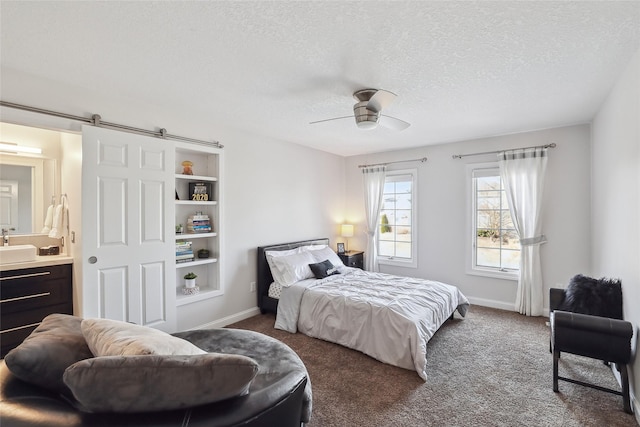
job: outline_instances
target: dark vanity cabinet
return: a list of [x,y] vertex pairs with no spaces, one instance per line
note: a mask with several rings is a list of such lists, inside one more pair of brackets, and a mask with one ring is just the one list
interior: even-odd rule
[[51,266],[12,270],[0,272],[0,334],[1,356],[4,357],[7,352],[21,343],[39,324],[43,318],[52,313],[72,314],[73,310],[72,293],[72,264],[64,264]]

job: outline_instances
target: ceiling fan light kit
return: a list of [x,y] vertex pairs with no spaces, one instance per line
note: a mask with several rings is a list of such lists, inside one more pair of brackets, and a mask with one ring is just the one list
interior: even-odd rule
[[[396,130],[403,130],[410,126],[409,123],[399,119],[381,114],[382,109],[391,104],[396,97],[394,93],[385,90],[371,89],[364,89],[354,92],[353,96],[358,102],[353,106],[354,118],[359,129],[374,129],[380,124],[381,126]],[[329,121],[351,118],[351,116],[339,117],[312,122],[309,124],[314,124]]]
[[380,112],[373,111],[367,108],[368,101],[362,101],[355,104],[353,109],[356,122],[357,126],[362,129],[373,129],[377,127],[379,120],[380,116]]

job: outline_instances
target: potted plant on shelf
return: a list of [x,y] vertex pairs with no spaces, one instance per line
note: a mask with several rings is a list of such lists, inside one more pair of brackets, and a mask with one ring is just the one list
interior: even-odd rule
[[184,275],[185,282],[185,287],[188,288],[194,288],[196,284],[195,280],[197,277],[196,273],[190,272]]

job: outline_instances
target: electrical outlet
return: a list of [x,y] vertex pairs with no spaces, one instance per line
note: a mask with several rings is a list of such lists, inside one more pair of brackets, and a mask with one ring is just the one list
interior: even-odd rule
[[250,282],[250,292],[255,292],[256,290],[256,282]]

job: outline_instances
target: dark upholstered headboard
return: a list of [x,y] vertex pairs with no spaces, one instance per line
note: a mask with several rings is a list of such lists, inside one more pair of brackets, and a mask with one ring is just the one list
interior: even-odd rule
[[258,306],[262,313],[269,312],[276,312],[277,308],[277,301],[268,296],[269,285],[274,281],[265,255],[265,251],[278,251],[294,249],[301,246],[314,245],[329,245],[329,238],[321,238],[294,242],[257,247],[257,278]]

